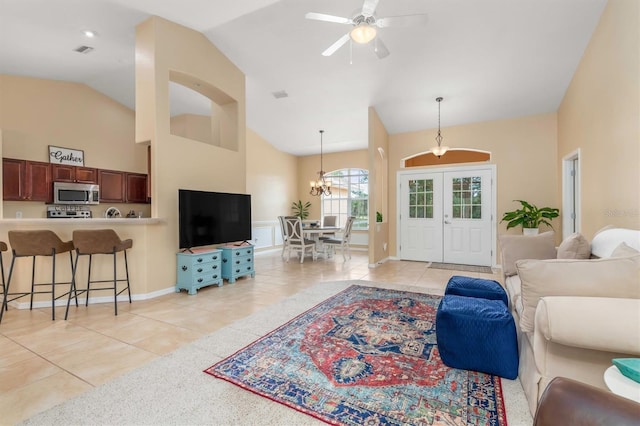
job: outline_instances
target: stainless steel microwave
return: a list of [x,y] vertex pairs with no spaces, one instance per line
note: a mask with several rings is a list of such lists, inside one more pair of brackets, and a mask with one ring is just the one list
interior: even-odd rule
[[66,204],[70,205],[77,204],[99,204],[99,185],[93,184],[70,183],[66,182],[53,182],[53,198],[55,204]]

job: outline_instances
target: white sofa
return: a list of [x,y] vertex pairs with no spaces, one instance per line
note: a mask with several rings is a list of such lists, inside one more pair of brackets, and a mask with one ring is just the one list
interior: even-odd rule
[[[609,228],[598,232],[590,244],[579,233],[566,240],[556,250],[553,232],[535,236],[505,235],[500,236],[503,272],[503,282],[509,296],[511,310],[517,326],[519,351],[519,377],[528,400],[531,413],[535,413],[538,401],[547,385],[554,377],[562,376],[607,389],[602,376],[613,358],[640,357],[640,252],[640,230]],[[562,254],[563,259],[557,259],[558,253]]]

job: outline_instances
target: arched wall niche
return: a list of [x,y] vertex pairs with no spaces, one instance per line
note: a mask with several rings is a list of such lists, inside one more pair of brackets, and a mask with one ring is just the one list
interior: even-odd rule
[[223,91],[212,85],[196,77],[179,71],[171,70],[169,74],[170,130],[171,135],[187,138],[234,151],[238,150],[237,130],[238,126],[238,102]]
[[440,157],[435,156],[431,151],[424,152],[402,159],[400,166],[406,168],[439,165],[466,163],[489,162],[491,159],[491,153],[487,151],[458,148],[450,148],[445,154]]

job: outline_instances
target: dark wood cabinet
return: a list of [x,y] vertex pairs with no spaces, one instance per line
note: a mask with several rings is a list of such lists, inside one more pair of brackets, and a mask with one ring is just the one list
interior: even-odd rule
[[9,201],[30,201],[53,202],[52,182],[69,182],[98,184],[100,188],[100,201],[116,203],[150,203],[149,194],[148,175],[141,173],[132,173],[120,171],[99,169],[80,166],[63,165],[7,158],[2,158],[3,178],[3,199]]
[[147,180],[148,178],[146,174],[132,173],[126,173],[126,202],[131,203],[148,203]]
[[98,184],[98,176],[97,169],[93,168],[83,167],[76,167],[76,174],[75,178],[77,183],[83,183]]
[[117,202],[121,203],[125,202],[125,190],[126,182],[125,177],[126,173],[119,171],[98,169],[98,183],[100,187],[100,202]]
[[49,163],[3,158],[3,199],[10,201],[39,201],[48,202],[52,200],[51,175],[51,169]]
[[52,181],[63,182],[87,183],[94,184],[98,183],[97,169],[85,167],[67,165],[53,164],[51,165],[52,173]]
[[26,199],[30,201],[52,202],[52,189],[51,170],[50,163],[27,161],[26,164],[26,182],[27,188],[26,195]]
[[3,158],[3,199],[9,201],[19,201],[25,199],[26,181],[25,183],[26,171],[26,160],[18,160],[6,158]]

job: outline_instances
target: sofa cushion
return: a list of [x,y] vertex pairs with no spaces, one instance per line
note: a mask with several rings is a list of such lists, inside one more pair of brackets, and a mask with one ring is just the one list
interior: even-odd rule
[[531,236],[527,235],[501,235],[499,238],[502,255],[502,266],[505,276],[511,276],[517,273],[515,262],[521,259],[552,259],[556,258],[555,235],[553,231],[549,231],[540,234]]
[[580,233],[573,233],[562,241],[557,250],[557,259],[588,259],[591,254],[591,249],[589,241]]
[[505,278],[504,285],[508,295],[510,305],[510,309],[513,311],[521,295],[521,284],[520,279],[517,275],[513,275]]
[[640,267],[635,256],[627,257],[584,260],[579,259],[527,260],[520,260],[516,262],[518,274],[521,281],[521,298],[523,306],[523,311],[520,320],[520,329],[525,332],[532,332],[534,328],[535,311],[540,298],[544,296],[577,296],[600,297],[640,298]]

